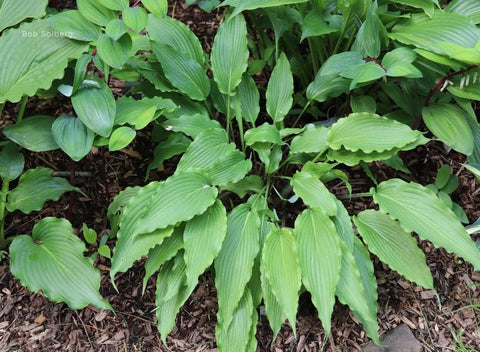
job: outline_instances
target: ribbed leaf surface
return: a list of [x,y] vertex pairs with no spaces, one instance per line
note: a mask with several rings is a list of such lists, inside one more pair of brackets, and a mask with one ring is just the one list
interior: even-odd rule
[[106,26],[110,21],[118,18],[118,12],[110,9],[103,5],[101,0],[77,0],[76,2],[79,10],[86,19],[100,26]]
[[262,253],[262,264],[264,267],[265,275],[276,298],[283,310],[290,323],[295,334],[296,334],[296,317],[298,304],[299,292],[301,285],[301,276],[300,265],[298,261],[294,236],[290,230],[285,228],[272,230],[266,237]]
[[282,122],[286,115],[292,107],[293,101],[293,95],[294,87],[293,76],[290,68],[290,64],[285,54],[282,52],[274,68],[269,81],[266,93],[266,108],[268,113],[272,118],[275,123]]
[[205,172],[210,178],[214,186],[222,186],[239,181],[244,178],[246,174],[252,169],[252,163],[249,159],[245,159],[245,154],[237,149],[225,154],[222,160],[217,161],[212,167],[205,170]]
[[247,29],[244,17],[241,14],[230,18],[224,22],[219,28],[213,43],[211,55],[211,63],[215,81],[217,82],[220,92],[229,95],[233,95],[236,87],[241,83],[243,73],[247,70],[249,52],[247,46]]
[[346,118],[339,119],[336,123],[331,126],[327,141],[330,148],[337,150],[343,147],[354,152],[360,150],[367,153],[388,151],[394,148],[400,148],[416,140],[421,132],[412,130],[409,126],[380,116],[375,114],[365,113],[352,113]]
[[453,252],[462,257],[473,264],[476,270],[480,270],[480,252],[460,222],[457,217],[449,207],[429,189],[418,184],[414,183],[407,183],[399,179],[392,179],[381,183],[375,192],[372,188],[374,201],[379,205],[381,210],[391,214],[394,218],[398,219],[403,227],[408,231],[414,231],[423,239],[431,241],[435,246],[445,248],[448,252]]
[[51,127],[51,134],[56,144],[74,161],[79,161],[89,153],[93,144],[95,136],[94,132],[87,128],[80,119],[69,115],[62,115],[54,121]]
[[17,0],[3,0],[0,4],[0,32],[6,28],[14,25],[18,23],[27,18],[38,18],[44,16],[46,13],[46,8],[48,4],[48,0],[23,0],[20,7]]
[[[54,79],[63,77],[65,69],[69,60],[80,57],[88,48],[87,44],[65,38],[42,36],[41,33],[54,31],[45,20],[37,20],[30,23],[24,23],[17,29],[10,30],[1,36],[0,43],[4,56],[0,63],[0,103],[7,101],[18,102],[24,94],[30,96],[35,94],[38,89],[48,89]],[[29,34],[24,37],[23,32]]]
[[166,120],[162,125],[164,127],[176,132],[181,132],[186,135],[195,138],[202,132],[207,129],[211,129],[220,128],[220,124],[216,120],[212,120],[204,114],[198,113],[193,114],[183,115],[182,116]]
[[265,268],[262,264],[260,268],[261,274],[261,283],[266,315],[268,319],[269,324],[273,332],[274,340],[279,332],[286,318],[284,311],[277,298],[274,294],[271,287],[270,283],[265,274]]
[[476,0],[454,0],[449,3],[445,8],[445,12],[456,12],[465,16],[471,19],[476,24],[480,23],[480,3]]
[[428,289],[433,289],[433,279],[426,263],[425,255],[418,247],[415,239],[401,227],[399,223],[387,215],[375,210],[365,210],[353,218],[360,234],[368,246],[369,251],[378,256],[383,262],[388,264],[390,268],[405,276],[408,280],[412,281]]
[[301,268],[303,284],[312,296],[312,301],[317,309],[319,318],[320,318],[327,335],[330,333],[331,321],[331,316],[335,300],[335,290],[339,281],[342,257],[341,254],[340,240],[333,223],[321,210],[315,209],[307,209],[296,219],[294,232],[296,240],[299,261]]
[[234,209],[228,217],[227,228],[227,233],[220,252],[215,261],[215,282],[217,290],[219,307],[218,316],[224,329],[227,329],[233,318],[234,312],[237,308],[244,292],[247,284],[250,279],[255,258],[259,250],[259,229],[260,221],[256,212],[250,209],[249,204],[242,204]]
[[248,74],[244,73],[241,81],[237,88],[237,95],[240,100],[243,118],[248,122],[255,123],[256,120],[260,111],[260,95],[256,84],[253,78]]
[[101,35],[102,31],[98,26],[90,22],[77,10],[70,10],[66,11],[63,11],[48,18],[48,22],[54,30],[67,36],[72,39],[84,41],[94,41]]
[[211,264],[220,251],[226,234],[227,222],[226,210],[221,201],[217,200],[206,212],[193,218],[193,219],[186,223],[184,234],[184,258],[186,266],[186,276],[190,282],[198,279],[198,276],[204,272]]
[[329,129],[323,126],[309,128],[310,124],[302,134],[295,136],[292,141],[290,145],[290,153],[294,154],[301,153],[319,153],[325,151],[328,147],[326,142],[329,131]]
[[82,192],[79,188],[73,186],[64,178],[51,176],[52,170],[48,168],[38,167],[37,168],[28,170],[20,177],[18,186],[8,194],[7,209],[12,212],[17,209],[25,213],[29,213],[33,211],[39,211],[47,200],[58,200],[62,194],[68,191],[73,191]]
[[51,300],[57,302],[65,301],[72,309],[80,309],[90,304],[102,309],[112,309],[109,303],[99,295],[100,279],[100,274],[98,270],[94,269],[90,260],[82,255],[86,250],[85,244],[74,234],[71,224],[66,219],[45,218],[34,226],[32,236],[23,235],[15,237],[10,247],[10,269],[13,275],[17,277],[23,285],[33,292],[41,291]]
[[222,6],[230,6],[235,7],[232,15],[234,16],[239,13],[246,10],[253,10],[261,8],[273,7],[278,6],[290,4],[302,3],[308,0],[265,0],[261,1],[255,0],[227,0],[222,3]]
[[325,212],[328,216],[334,216],[337,212],[337,207],[333,196],[322,182],[316,177],[307,172],[300,171],[295,174],[290,181],[296,195],[303,199],[305,204],[313,208],[318,208]]

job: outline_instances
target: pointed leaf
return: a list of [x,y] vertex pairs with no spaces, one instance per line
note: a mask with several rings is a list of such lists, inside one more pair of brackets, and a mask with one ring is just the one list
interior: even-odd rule
[[202,132],[207,129],[217,129],[221,127],[218,121],[212,120],[206,115],[197,113],[193,115],[184,115],[179,117],[166,120],[162,125],[164,127],[168,130],[177,132],[181,132],[186,135],[195,138]]
[[335,202],[335,199],[323,183],[316,177],[307,172],[300,171],[295,173],[291,180],[291,184],[296,195],[303,199],[305,204],[313,208],[318,208],[330,216],[336,215],[337,211],[337,206]]
[[247,70],[249,53],[247,45],[247,29],[244,17],[242,14],[232,17],[222,23],[218,30],[213,43],[211,55],[211,63],[215,81],[217,82],[220,92],[229,95],[233,95],[236,87],[241,83],[243,73]]
[[301,134],[294,137],[291,143],[290,148],[290,154],[307,153],[319,153],[327,150],[328,147],[326,142],[329,131],[329,129],[323,126],[318,126],[307,125],[305,131]]
[[37,115],[26,118],[15,124],[5,128],[2,132],[6,137],[25,148],[29,150],[37,152],[54,150],[59,148],[57,144],[54,140],[51,131],[51,127],[55,119],[54,117],[41,115]]
[[471,239],[452,210],[429,189],[418,184],[412,183],[407,183],[399,179],[393,179],[382,182],[373,193],[374,200],[380,207],[382,211],[390,213],[394,218],[398,219],[403,227],[408,231],[414,231],[423,239],[430,240],[435,246],[445,248],[448,252],[453,252],[462,257],[473,264],[476,270],[480,270],[480,252]]
[[77,5],[78,9],[85,18],[90,21],[100,26],[105,26],[112,20],[118,18],[118,12],[110,9],[101,4],[101,0],[77,0]]
[[326,22],[322,13],[317,9],[313,9],[307,13],[303,21],[301,41],[307,38],[337,32],[338,30],[334,28],[329,26]]
[[266,315],[270,326],[272,328],[274,339],[276,338],[286,318],[284,311],[277,298],[273,293],[272,288],[268,279],[266,278],[264,265],[260,265],[261,275],[261,282]]
[[83,242],[75,236],[70,223],[66,219],[45,218],[34,226],[32,236],[21,235],[15,238],[10,246],[10,270],[30,291],[35,292],[41,291],[51,300],[57,302],[64,301],[73,309],[82,309],[90,303],[100,309],[112,309],[109,303],[99,295],[100,279],[100,274],[98,270],[94,269],[89,258],[82,256],[86,249]]
[[8,141],[7,144],[3,146],[0,155],[0,178],[2,179],[2,183],[7,182],[14,180],[20,176],[24,170],[25,158],[16,145]]
[[94,139],[94,133],[85,126],[79,118],[76,118],[70,115],[62,115],[53,122],[51,129],[51,133],[55,142],[72,160],[76,161],[80,160],[89,153],[92,147]]
[[132,53],[132,40],[129,34],[125,33],[116,40],[115,40],[104,34],[100,36],[97,42],[98,55],[105,61],[105,63],[114,68],[122,69],[125,63]]
[[330,333],[331,317],[335,300],[335,290],[339,280],[341,267],[342,255],[340,244],[340,240],[333,223],[321,210],[315,209],[307,209],[296,219],[294,231],[302,274],[302,281],[306,288],[312,295],[312,301],[317,309],[319,318],[320,318],[327,335]]
[[122,149],[129,145],[136,136],[136,132],[132,129],[124,126],[125,127],[120,127],[114,130],[109,139],[109,150],[114,151]]
[[281,123],[291,108],[293,103],[293,93],[294,85],[292,73],[290,69],[290,65],[286,55],[282,52],[272,72],[268,85],[266,93],[266,105],[267,111],[275,123]]
[[222,3],[222,6],[231,6],[235,7],[234,12],[233,10],[232,16],[234,16],[245,10],[253,10],[261,8],[265,8],[278,6],[290,4],[302,3],[308,0],[265,0],[261,1],[255,0],[227,0]]
[[96,40],[102,33],[101,29],[87,20],[78,10],[69,10],[67,11],[63,11],[48,18],[48,22],[55,31],[71,39],[86,41],[90,42]]
[[122,17],[125,23],[125,25],[132,29],[137,33],[143,30],[147,24],[148,18],[147,11],[146,13],[145,9],[139,6],[129,7],[122,11]]
[[237,88],[237,95],[240,99],[243,118],[247,121],[254,124],[257,118],[260,111],[260,95],[256,84],[254,80],[251,76],[246,73],[244,73],[241,81]]
[[222,186],[221,189],[233,192],[239,196],[240,198],[244,198],[247,193],[252,191],[258,193],[260,193],[264,187],[263,179],[256,175],[249,175],[249,176],[242,178],[240,181]]
[[154,15],[159,17],[164,16],[167,14],[168,8],[168,4],[167,0],[142,0],[142,3],[148,11]]
[[59,177],[52,177],[51,174],[54,171],[48,168],[38,167],[25,172],[20,178],[18,186],[8,194],[7,209],[12,212],[17,209],[25,213],[29,213],[32,211],[37,211],[41,209],[46,201],[51,200],[57,201],[64,192],[71,191],[76,191],[82,193],[79,188],[71,186],[66,179]]

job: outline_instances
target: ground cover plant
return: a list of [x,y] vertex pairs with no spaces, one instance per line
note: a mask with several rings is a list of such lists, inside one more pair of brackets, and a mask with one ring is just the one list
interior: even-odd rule
[[[275,336],[287,318],[294,332],[299,294],[308,291],[328,336],[335,297],[351,308],[371,339],[378,343],[376,307],[377,287],[369,252],[418,285],[434,290],[433,278],[412,233],[462,257],[479,269],[480,253],[469,235],[479,230],[475,226],[465,229],[461,221],[467,222],[464,211],[449,198],[458,181],[448,168],[440,169],[434,185],[422,185],[396,178],[378,183],[367,164],[376,160],[409,174],[399,154],[436,139],[469,158],[468,169],[478,175],[480,128],[470,101],[478,99],[478,52],[480,9],[475,1],[453,1],[445,7],[437,2],[391,1],[228,1],[221,3],[224,19],[215,36],[210,54],[205,53],[197,38],[186,25],[166,15],[168,3],[144,1],[136,3],[86,0],[77,2],[78,9],[48,15],[25,13],[24,18],[41,17],[3,31],[0,43],[13,54],[22,52],[24,61],[4,60],[0,65],[0,103],[24,101],[32,94],[54,95],[58,91],[70,98],[75,113],[54,117],[37,116],[22,119],[4,131],[4,135],[28,150],[42,151],[60,148],[74,161],[81,160],[95,146],[118,150],[128,145],[139,130],[154,122],[153,137],[158,143],[150,169],[155,169],[166,160],[180,155],[174,173],[166,179],[123,190],[110,206],[111,238],[117,237],[109,273],[115,286],[115,275],[126,270],[146,255],[144,288],[150,276],[158,271],[155,315],[163,342],[174,326],[176,314],[198,283],[198,277],[210,268],[214,275],[218,298],[216,338],[219,350],[256,350],[255,336],[259,305],[263,305]],[[51,299],[79,309],[90,303],[100,308],[111,308],[98,294],[100,278],[82,244],[66,220],[47,218],[36,225],[31,236],[14,237],[10,249],[12,273],[34,292],[40,289]],[[378,207],[349,215],[341,201],[328,190],[328,183],[336,178],[345,181],[345,197],[370,196]],[[345,168],[360,164],[376,186],[364,194],[352,194]],[[110,75],[128,82],[125,95],[116,101],[108,85]],[[33,270],[32,256],[50,270],[41,273]],[[251,76],[264,71],[266,84],[259,84]],[[53,285],[48,275],[56,271],[60,279]],[[37,60],[38,48],[47,49],[42,60]],[[430,134],[417,129],[424,122]],[[11,195],[5,193],[3,204],[9,204]],[[8,159],[11,146],[1,150]],[[8,12],[10,1],[4,0],[2,5]],[[82,296],[77,288],[89,287]],[[77,264],[72,280],[72,262]]]

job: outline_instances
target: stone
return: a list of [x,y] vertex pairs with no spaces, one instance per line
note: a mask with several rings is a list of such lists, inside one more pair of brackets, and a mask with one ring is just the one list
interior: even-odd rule
[[422,344],[416,339],[411,331],[407,325],[403,324],[394,329],[387,332],[381,335],[380,338],[381,346],[377,346],[373,343],[369,343],[363,350],[365,352],[422,352],[423,350]]

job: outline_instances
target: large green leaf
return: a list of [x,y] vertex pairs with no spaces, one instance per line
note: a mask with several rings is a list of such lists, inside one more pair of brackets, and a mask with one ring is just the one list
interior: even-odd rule
[[6,137],[25,148],[29,150],[37,152],[54,150],[59,148],[52,135],[51,129],[55,119],[54,117],[41,115],[37,115],[26,118],[15,124],[5,128],[2,132]]
[[160,115],[164,113],[172,113],[177,109],[177,105],[169,99],[164,99],[160,97],[148,98],[144,98],[140,100],[137,100],[131,97],[123,96],[116,100],[116,109],[115,124],[121,125],[128,124],[133,126],[137,129],[142,129]]
[[234,316],[234,312],[237,308],[243,295],[246,286],[251,277],[253,264],[259,250],[259,228],[260,222],[259,217],[256,211],[252,210],[248,204],[242,204],[232,210],[228,217],[227,224],[227,233],[220,252],[218,256],[215,260],[215,283],[217,290],[219,310],[218,311],[218,316],[224,329],[228,328]]
[[227,19],[219,28],[213,43],[211,55],[211,64],[214,78],[218,85],[220,92],[229,95],[233,95],[236,87],[241,83],[243,73],[246,71],[248,64],[248,58],[249,54],[247,44],[247,29],[245,20],[242,14]]
[[68,191],[74,191],[81,192],[79,188],[71,186],[66,179],[59,177],[52,177],[51,174],[54,171],[48,168],[39,167],[29,170],[20,177],[18,186],[9,193],[8,196],[7,209],[12,212],[17,209],[25,213],[29,213],[32,211],[39,211],[47,200],[58,200],[62,194]]
[[307,172],[300,171],[295,173],[291,180],[291,184],[296,195],[303,199],[305,204],[313,208],[318,208],[325,212],[327,215],[332,216],[336,215],[337,211],[337,207],[334,196],[330,193],[324,184],[318,178]]
[[399,179],[392,179],[379,184],[376,190],[372,189],[374,201],[379,205],[382,211],[390,213],[394,218],[398,219],[403,227],[408,231],[414,231],[423,239],[429,240],[436,246],[445,248],[448,252],[453,252],[467,260],[473,264],[476,270],[480,270],[480,252],[463,227],[457,217],[449,207],[429,189],[418,184],[414,183],[407,183]]
[[65,38],[42,35],[42,33],[51,33],[53,30],[46,20],[37,20],[30,23],[24,23],[17,29],[9,30],[0,37],[0,46],[6,56],[0,62],[0,104],[6,101],[17,102],[25,95],[31,96],[35,94],[38,89],[48,89],[51,85],[53,80],[63,77],[65,69],[69,60],[80,57],[88,48],[87,44]]
[[303,133],[294,137],[290,145],[290,154],[307,153],[319,153],[325,151],[328,147],[326,142],[329,131],[329,129],[323,126],[315,126],[309,123]]
[[180,222],[190,220],[195,216],[203,213],[214,203],[218,192],[217,188],[213,187],[209,184],[210,180],[203,173],[192,171],[186,171],[169,177],[166,181],[160,182],[153,182],[139,190],[132,198],[125,209],[120,222],[120,228],[118,236],[134,236],[152,232],[158,229],[162,229]]
[[168,4],[167,0],[142,0],[142,3],[145,7],[147,9],[154,15],[157,16],[164,16],[167,14],[168,8]]
[[85,126],[81,120],[70,115],[62,115],[53,122],[51,132],[53,138],[55,142],[72,160],[76,161],[80,160],[89,153],[92,147],[95,136],[93,132]]
[[44,16],[46,13],[46,8],[48,4],[48,0],[24,0],[20,7],[17,0],[4,0],[0,2],[0,33],[6,28],[14,25],[18,23],[27,18],[38,18]]
[[114,10],[121,11],[125,9],[129,6],[129,4],[128,0],[99,0],[99,3],[108,8]]
[[19,151],[17,146],[13,143],[7,141],[7,144],[3,146],[0,155],[0,178],[2,179],[2,183],[7,182],[14,180],[19,177],[22,173],[24,169],[25,159],[22,153]]
[[449,2],[445,9],[446,12],[456,12],[465,16],[471,19],[476,24],[480,23],[480,3],[476,0],[455,0],[450,2]]
[[149,172],[154,169],[159,167],[166,160],[174,156],[185,152],[192,141],[181,133],[174,133],[168,137],[165,141],[163,141],[156,146],[154,150],[154,157],[152,162],[148,165],[146,178],[150,177],[149,176]]
[[426,263],[425,255],[418,247],[415,239],[401,227],[399,223],[387,215],[375,210],[365,210],[353,218],[360,234],[368,246],[369,251],[377,255],[381,260],[389,265],[391,269],[395,270],[410,280],[428,289],[433,289],[433,279],[429,269]]
[[32,236],[21,235],[15,238],[10,246],[10,269],[13,275],[17,277],[23,285],[33,292],[41,291],[51,300],[57,302],[64,301],[73,309],[80,309],[90,304],[102,309],[112,309],[109,303],[99,295],[100,279],[100,272],[93,268],[91,260],[82,255],[86,250],[85,244],[75,235],[70,223],[66,219],[45,218],[34,226]]
[[472,131],[467,121],[468,117],[464,111],[454,105],[446,103],[436,103],[422,109],[422,113],[423,119],[428,128],[442,141],[455,150],[464,154],[469,155],[473,152],[474,142]]
[[67,11],[63,11],[48,18],[48,22],[54,30],[72,39],[90,42],[96,40],[102,33],[101,28],[86,20],[86,18],[77,10],[69,10]]
[[114,122],[116,109],[115,100],[112,92],[105,82],[98,80],[92,81],[86,80],[75,94],[71,98],[72,104],[80,120],[91,130],[104,137],[108,137],[112,130]]
[[319,318],[320,318],[327,335],[330,333],[331,321],[331,316],[335,300],[335,290],[339,280],[342,260],[340,240],[333,223],[327,215],[319,209],[307,209],[299,215],[296,221],[294,230],[302,276],[303,283],[312,296],[312,301],[317,309]]
[[296,317],[298,304],[299,292],[301,285],[301,276],[300,265],[298,261],[295,239],[290,229],[282,228],[280,229],[275,229],[268,234],[265,240],[262,252],[262,264],[264,268],[265,275],[276,298],[283,310],[290,323],[295,334],[296,334]]
[[123,10],[122,15],[125,25],[134,30],[135,33],[142,31],[146,25],[148,20],[148,16],[146,10],[142,7],[136,6],[134,7],[129,7]]
[[100,26],[106,26],[110,21],[118,18],[118,12],[110,9],[106,7],[102,4],[102,0],[78,0],[76,1],[78,9],[85,18],[90,21]]
[[133,54],[132,45],[132,41],[131,37],[129,33],[125,33],[115,40],[104,34],[103,34],[98,38],[97,43],[98,54],[105,63],[114,68],[122,69],[125,63],[129,57]]
[[290,69],[290,65],[286,55],[282,52],[274,68],[269,81],[266,93],[266,107],[267,111],[275,123],[281,123],[291,108],[293,103],[293,97],[294,85],[292,73]]
[[354,152],[360,150],[367,153],[388,151],[394,148],[400,148],[416,140],[421,134],[421,132],[413,130],[408,126],[398,122],[375,114],[365,113],[352,113],[346,118],[339,119],[335,124],[331,126],[327,141],[328,146],[335,150],[339,150],[342,146],[346,149],[350,150]]
[[290,4],[302,3],[308,0],[265,0],[261,1],[255,0],[227,0],[222,3],[222,6],[230,6],[235,7],[234,12],[233,10],[232,17],[239,13],[246,10],[253,10],[261,8],[265,8],[285,5]]
[[240,99],[243,118],[250,123],[254,124],[259,114],[260,110],[260,96],[257,85],[252,77],[245,72],[242,77],[242,81],[240,83],[237,87],[237,97]]
[[191,30],[182,22],[168,16],[158,17],[149,14],[147,30],[152,40],[169,46],[173,48],[187,57],[197,62],[198,64],[203,65],[205,60],[203,50],[199,40]]
[[221,127],[218,121],[210,119],[207,115],[200,113],[193,114],[185,114],[179,117],[167,119],[162,125],[162,126],[169,130],[176,132],[181,132],[186,135],[195,138],[206,129],[212,129]]
[[307,13],[303,21],[301,41],[305,39],[310,37],[323,35],[339,31],[334,28],[329,26],[325,20],[323,14],[317,9],[313,9]]
[[207,211],[202,214],[195,217],[186,224],[184,234],[184,258],[186,266],[186,275],[189,282],[197,280],[199,275],[201,274],[210,266],[220,250],[226,234],[227,222],[226,210],[220,200],[217,200]]

